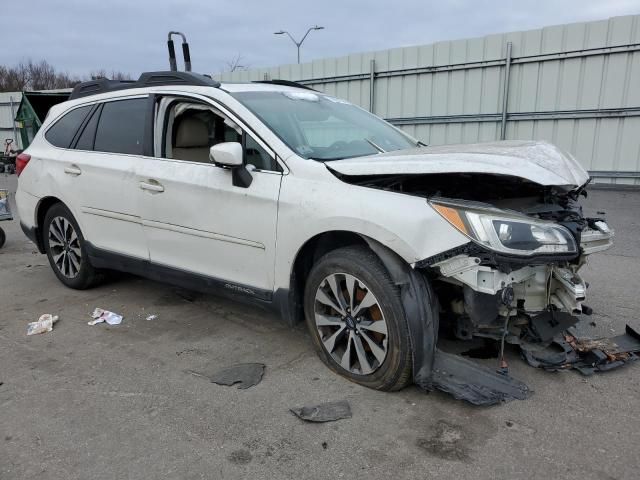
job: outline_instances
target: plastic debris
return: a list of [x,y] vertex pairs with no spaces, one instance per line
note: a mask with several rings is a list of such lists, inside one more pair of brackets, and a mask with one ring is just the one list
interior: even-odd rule
[[153,314],[150,315],[149,314],[146,318],[147,321],[152,321],[157,319],[159,315]]
[[50,314],[44,314],[40,316],[39,320],[35,322],[31,322],[28,324],[27,335],[32,335],[44,333],[52,331],[54,323],[58,321],[59,317],[57,316],[53,316]]
[[246,364],[238,364],[224,369],[217,372],[212,375],[202,373],[194,371],[187,371],[193,375],[208,378],[211,382],[221,385],[230,386],[238,384],[237,389],[247,389],[258,384],[262,379],[266,365],[259,363],[248,363]]
[[347,401],[343,400],[342,401],[330,402],[312,406],[306,406],[299,408],[293,408],[289,410],[302,420],[312,422],[328,422],[352,417],[350,405]]
[[94,325],[105,322],[110,325],[118,325],[122,322],[123,316],[110,311],[99,308],[95,308],[91,316],[94,319],[90,321],[89,320],[88,325]]

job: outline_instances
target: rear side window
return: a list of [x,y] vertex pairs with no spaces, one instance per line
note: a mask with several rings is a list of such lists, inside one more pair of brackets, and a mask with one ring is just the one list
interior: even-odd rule
[[62,148],[69,148],[71,142],[82,123],[91,109],[91,106],[84,106],[72,110],[59,119],[51,128],[49,128],[45,134],[45,138],[53,145]]
[[103,105],[96,132],[94,146],[95,151],[142,155],[147,104],[147,99],[142,98],[138,99],[122,100],[108,102]]
[[86,124],[80,135],[78,140],[74,148],[80,150],[86,150],[90,151],[93,150],[94,141],[96,132],[96,129],[100,115],[100,107],[94,111],[89,120]]

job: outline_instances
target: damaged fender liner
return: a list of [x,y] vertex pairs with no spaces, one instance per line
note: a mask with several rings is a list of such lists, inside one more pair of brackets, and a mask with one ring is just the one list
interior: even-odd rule
[[465,400],[475,405],[491,405],[515,399],[523,400],[529,397],[532,392],[525,384],[507,375],[502,374],[460,356],[436,350],[434,366],[431,382],[434,387],[452,395],[457,399]]
[[438,329],[438,301],[430,284],[423,274],[413,269],[392,251],[375,241],[367,239],[370,247],[382,261],[394,281],[399,288],[409,330],[413,361],[413,379],[415,384],[424,389],[430,391],[437,389],[451,394],[457,399],[465,400],[476,405],[489,405],[516,399],[526,399],[531,392],[526,385],[506,375],[500,374],[493,370],[459,356],[442,352],[436,348]]

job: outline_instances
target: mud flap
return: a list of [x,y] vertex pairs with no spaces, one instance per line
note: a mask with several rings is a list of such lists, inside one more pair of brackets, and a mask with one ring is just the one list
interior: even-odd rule
[[516,399],[523,400],[530,396],[532,392],[525,384],[507,375],[499,373],[494,370],[460,356],[436,350],[433,372],[431,378],[431,387],[451,394],[454,398],[466,401],[475,405],[491,405]]
[[637,359],[640,352],[640,334],[627,324],[625,334],[610,338],[598,339],[590,339],[580,338],[573,328],[555,336],[549,345],[544,347],[534,343],[527,343],[519,345],[524,359],[532,366],[552,371],[575,369],[584,375],[611,370],[622,366]]

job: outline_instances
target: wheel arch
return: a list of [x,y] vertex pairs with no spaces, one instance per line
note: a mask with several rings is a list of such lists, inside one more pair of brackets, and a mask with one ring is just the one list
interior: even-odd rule
[[392,268],[397,269],[410,268],[409,264],[396,253],[378,241],[361,233],[344,230],[332,230],[319,233],[309,239],[299,248],[294,257],[291,268],[288,289],[278,289],[275,293],[275,299],[282,315],[291,326],[304,320],[303,303],[304,290],[308,273],[317,260],[327,253],[339,248],[354,245],[360,245],[368,248],[376,254],[387,269]]
[[64,205],[63,201],[57,197],[53,196],[42,197],[38,203],[35,210],[35,222],[37,230],[36,241],[36,245],[40,253],[45,253],[44,242],[44,234],[43,229],[44,221],[47,211],[54,205],[60,203]]
[[275,296],[281,314],[291,326],[304,319],[303,300],[306,276],[317,259],[334,249],[350,245],[366,245],[380,260],[400,290],[406,320],[409,327],[413,360],[414,381],[425,388],[430,385],[438,334],[439,313],[438,300],[427,277],[421,272],[414,268],[396,252],[374,239],[362,234],[349,231],[331,231],[321,233],[307,240],[297,252],[291,270],[289,289],[276,291]]

